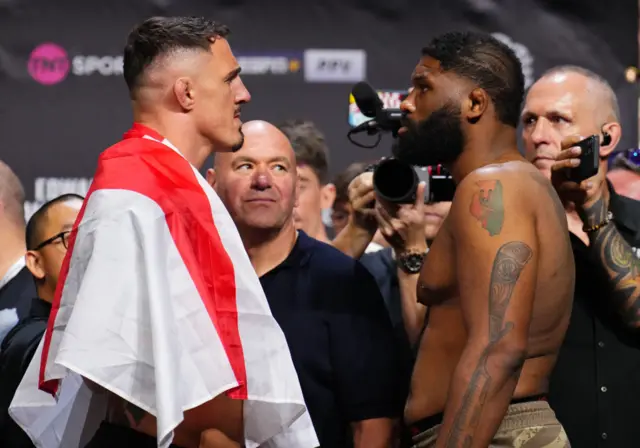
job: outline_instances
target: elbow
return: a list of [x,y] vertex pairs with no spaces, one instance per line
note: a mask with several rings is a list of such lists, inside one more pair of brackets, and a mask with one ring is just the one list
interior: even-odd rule
[[493,343],[487,348],[487,364],[492,366],[497,370],[512,375],[520,372],[524,364],[528,354],[526,341],[510,340],[506,340]]

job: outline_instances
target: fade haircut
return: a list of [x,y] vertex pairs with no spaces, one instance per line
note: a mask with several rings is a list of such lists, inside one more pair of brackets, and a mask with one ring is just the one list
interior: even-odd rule
[[574,65],[561,65],[559,66],[553,67],[544,72],[540,79],[556,74],[576,74],[582,76],[593,83],[603,96],[607,104],[610,109],[607,114],[607,118],[602,118],[602,121],[607,121],[612,118],[614,121],[619,122],[620,118],[620,110],[616,93],[614,91],[608,81],[596,73],[586,68]]
[[498,118],[502,123],[516,128],[520,117],[520,110],[524,95],[524,87],[525,83],[520,60],[508,46],[490,35],[471,32],[450,32],[434,38],[429,45],[422,50],[423,56],[429,56],[439,61],[440,65],[444,71],[449,71],[474,82],[479,87],[486,91],[493,103]]
[[41,242],[43,229],[46,223],[48,211],[55,205],[60,203],[64,203],[71,200],[77,200],[84,201],[84,197],[80,195],[69,193],[57,197],[45,203],[32,215],[26,227],[26,244],[27,250],[34,250]]
[[131,98],[134,99],[136,91],[140,86],[146,70],[151,66],[161,57],[180,50],[210,51],[210,45],[218,38],[226,38],[230,32],[228,27],[219,23],[200,17],[152,17],[139,24],[130,32],[124,51],[123,71],[125,80],[129,89]]
[[299,165],[308,165],[313,171],[318,178],[321,185],[325,185],[328,181],[329,170],[328,155],[328,147],[327,147],[324,134],[317,128],[313,122],[304,120],[288,120],[277,126],[280,131],[284,133],[289,140],[296,156],[296,163]]
[[25,225],[25,212],[24,208],[25,200],[25,194],[23,186],[18,177],[8,165],[0,160],[0,208],[6,219],[20,229],[24,229]]

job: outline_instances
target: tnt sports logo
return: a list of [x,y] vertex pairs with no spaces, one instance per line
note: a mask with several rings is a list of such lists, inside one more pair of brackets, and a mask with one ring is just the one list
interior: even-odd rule
[[70,67],[70,62],[66,51],[61,47],[53,43],[45,43],[36,47],[32,52],[29,58],[28,66],[28,70],[33,79],[44,85],[51,85],[56,84],[62,81],[67,77]]
[[28,71],[32,78],[39,83],[45,85],[52,85],[57,84],[65,80],[70,73],[76,76],[85,76],[97,74],[103,76],[123,75],[123,56],[115,56],[76,55],[71,58],[67,54],[66,50],[57,44],[48,42],[38,45],[32,52],[29,58],[28,65]]
[[275,55],[236,55],[236,58],[242,70],[242,75],[280,75],[295,74],[299,72],[302,64],[300,55]]
[[[396,109],[400,107],[401,102],[405,99],[408,94],[408,90],[402,91],[397,91],[377,91],[378,94],[383,103],[383,108],[392,108]],[[352,94],[349,97],[349,124],[354,127],[372,118],[373,117],[365,117],[359,109]]]
[[534,71],[533,66],[534,60],[533,56],[529,50],[525,45],[514,41],[508,36],[502,33],[495,32],[497,33],[492,33],[492,36],[512,49],[512,50],[520,60],[525,81],[525,89],[532,85],[534,78]]

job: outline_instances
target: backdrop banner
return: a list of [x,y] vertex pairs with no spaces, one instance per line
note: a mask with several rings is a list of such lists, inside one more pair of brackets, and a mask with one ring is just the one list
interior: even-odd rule
[[595,71],[608,80],[618,94],[622,116],[623,138],[618,150],[636,146],[638,122],[638,87],[625,80],[625,68],[638,65],[638,2],[634,0],[601,1],[597,0],[434,0],[427,2],[372,0],[325,0],[321,2],[268,1],[143,0],[79,1],[12,0],[0,2],[0,157],[14,169],[26,187],[29,216],[40,203],[66,192],[86,193],[100,152],[118,140],[129,127],[132,120],[127,90],[122,75],[122,50],[129,31],[137,22],[154,15],[201,15],[223,22],[231,28],[230,43],[243,69],[243,78],[252,95],[252,101],[243,110],[243,121],[260,118],[276,123],[289,118],[311,119],[325,132],[330,148],[331,174],[335,174],[353,161],[368,160],[388,154],[391,142],[388,135],[374,151],[351,145],[345,137],[350,124],[358,119],[348,101],[352,84],[365,79],[381,92],[391,92],[385,103],[397,103],[396,93],[408,89],[411,71],[420,57],[420,50],[435,35],[452,30],[486,31],[511,46],[522,61],[528,87],[546,69],[559,64],[575,64]]

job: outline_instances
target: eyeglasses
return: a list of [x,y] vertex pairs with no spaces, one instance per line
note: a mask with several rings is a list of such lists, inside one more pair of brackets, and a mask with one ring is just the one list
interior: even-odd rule
[[55,242],[59,239],[61,240],[63,245],[65,249],[68,249],[68,241],[71,231],[64,231],[44,241],[34,248],[33,250],[38,250],[46,246]]

